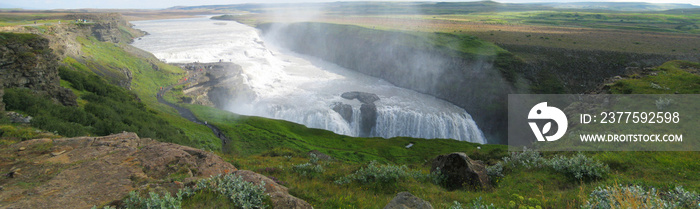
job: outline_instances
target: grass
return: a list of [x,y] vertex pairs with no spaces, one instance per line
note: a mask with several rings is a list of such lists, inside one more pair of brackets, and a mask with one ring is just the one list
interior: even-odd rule
[[[477,158],[498,158],[506,154],[502,145],[484,145],[447,139],[422,139],[399,137],[387,139],[379,138],[360,138],[338,135],[330,131],[325,130],[308,128],[302,125],[284,121],[251,116],[243,116],[209,107],[197,105],[185,105],[201,120],[205,120],[221,129],[232,142],[227,145],[233,154],[243,156],[259,154],[278,148],[287,148],[304,152],[316,150],[326,153],[340,160],[352,162],[368,162],[374,160],[381,162],[403,163],[412,162],[424,162],[431,159],[440,154],[459,151],[465,152]],[[405,146],[410,143],[414,143],[413,147],[406,150]],[[481,146],[481,150],[476,150],[477,146]]]
[[700,75],[698,75],[700,68],[700,64],[686,61],[672,61],[664,64],[651,71],[649,76],[643,76],[638,78],[624,79],[616,82],[610,86],[610,92],[614,93],[629,94],[695,94],[700,93]]
[[10,13],[6,12],[4,13],[0,13],[0,27],[6,26],[29,25],[33,25],[35,20],[39,24],[56,24],[60,21],[65,24],[72,21],[64,19],[67,13],[41,13],[31,12],[27,13],[23,12],[14,12]]
[[[390,201],[397,192],[407,191],[430,202],[438,208],[448,208],[454,201],[469,203],[478,198],[501,207],[508,207],[512,202],[518,206],[540,206],[544,208],[566,208],[577,207],[585,203],[589,193],[598,186],[622,184],[633,184],[666,189],[682,186],[691,191],[700,191],[700,178],[693,173],[700,168],[700,162],[695,161],[700,155],[696,152],[600,152],[586,154],[611,166],[611,175],[602,180],[578,182],[566,175],[550,169],[518,168],[498,179],[492,191],[446,190],[425,179],[403,178],[390,188],[377,185],[353,182],[345,185],[337,185],[335,181],[364,167],[373,160],[396,165],[406,165],[410,170],[428,175],[429,169],[428,162],[437,155],[457,151],[467,152],[470,157],[493,163],[506,154],[506,147],[497,145],[482,145],[480,150],[475,149],[475,144],[450,140],[397,138],[386,139],[374,138],[355,138],[337,135],[324,130],[312,129],[290,122],[238,115],[208,107],[193,105],[186,105],[200,118],[220,127],[232,141],[229,145],[232,152],[219,154],[240,169],[252,170],[274,178],[290,189],[290,193],[320,208],[372,208],[381,207]],[[337,160],[320,162],[324,171],[319,174],[304,176],[294,171],[294,165],[304,164],[309,160],[304,153],[313,149],[326,153]],[[416,143],[410,150],[401,147],[409,142]],[[544,153],[547,157],[570,152]]]
[[[307,201],[318,208],[371,208],[384,207],[399,191],[407,191],[430,202],[437,208],[446,208],[454,201],[469,203],[481,197],[485,203],[492,203],[500,207],[509,207],[511,201],[518,205],[540,206],[544,208],[573,208],[584,204],[590,192],[598,186],[623,184],[633,184],[654,187],[665,190],[671,189],[680,184],[690,191],[699,191],[700,179],[693,174],[698,168],[698,164],[694,159],[699,157],[697,153],[616,152],[590,154],[595,158],[614,165],[612,175],[605,180],[586,182],[577,182],[563,174],[547,169],[531,169],[519,168],[499,179],[495,188],[491,191],[447,190],[427,180],[408,178],[401,179],[394,187],[380,187],[378,183],[363,184],[355,183],[339,185],[333,182],[364,167],[367,163],[356,163],[344,161],[323,161],[324,172],[312,178],[301,175],[293,171],[293,165],[305,163],[308,159],[304,157],[294,157],[253,155],[246,157],[236,157],[229,155],[223,155],[227,161],[233,162],[240,169],[252,170],[277,179],[290,189],[290,193]],[[405,163],[411,170],[427,174],[429,168],[422,162]],[[622,169],[619,165],[624,165],[637,168]],[[536,200],[537,204],[532,204],[530,199]]]

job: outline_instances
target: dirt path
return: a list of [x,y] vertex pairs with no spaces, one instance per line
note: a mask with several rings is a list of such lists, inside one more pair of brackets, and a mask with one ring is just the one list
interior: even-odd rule
[[205,121],[204,122],[200,120],[188,109],[169,102],[164,99],[163,96],[166,92],[172,89],[174,85],[170,85],[172,86],[165,87],[157,93],[157,99],[159,103],[165,104],[177,110],[180,115],[186,119],[195,123],[199,124],[204,125],[211,129],[216,136],[221,139],[222,145],[222,152],[226,153],[228,150],[226,144],[231,141],[215,126]]

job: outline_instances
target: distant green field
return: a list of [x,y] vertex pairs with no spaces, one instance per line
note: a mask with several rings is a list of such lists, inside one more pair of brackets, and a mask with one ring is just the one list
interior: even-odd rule
[[12,13],[10,12],[4,13],[0,11],[0,27],[5,26],[28,25],[34,25],[36,20],[36,25],[51,24],[57,24],[60,20],[62,24],[69,23],[71,20],[64,19],[65,13]]

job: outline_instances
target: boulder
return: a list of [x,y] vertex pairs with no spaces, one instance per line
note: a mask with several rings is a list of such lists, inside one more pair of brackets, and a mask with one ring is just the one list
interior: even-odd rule
[[408,192],[400,192],[397,196],[390,201],[384,208],[385,209],[433,209],[432,205],[428,202],[417,197]]
[[465,153],[459,152],[443,155],[439,155],[432,161],[431,172],[439,171],[446,176],[445,187],[448,189],[458,189],[462,188],[475,189],[490,189],[490,180],[488,176],[483,162],[470,159]]
[[372,129],[376,126],[377,114],[377,109],[375,105],[373,104],[362,104],[360,110],[361,117],[360,126],[360,137],[366,137],[370,136]]
[[341,97],[349,100],[357,99],[361,102],[365,104],[372,104],[380,99],[376,94],[363,92],[351,91],[353,92],[346,92],[342,94],[341,93]]
[[333,102],[332,108],[335,112],[339,113],[348,123],[352,122],[353,110],[351,105],[338,102],[334,103]]

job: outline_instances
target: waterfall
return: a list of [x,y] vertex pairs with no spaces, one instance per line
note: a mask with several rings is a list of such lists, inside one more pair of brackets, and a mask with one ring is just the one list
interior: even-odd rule
[[[160,59],[170,62],[207,62],[230,61],[241,66],[243,81],[237,85],[254,92],[254,98],[238,98],[225,109],[240,114],[287,120],[314,128],[326,129],[342,135],[358,136],[362,134],[362,103],[356,99],[351,100],[340,97],[343,93],[352,91],[365,92],[375,95],[380,99],[372,104],[376,109],[376,124],[371,124],[372,128],[368,136],[386,138],[400,136],[426,138],[446,138],[481,143],[486,143],[486,139],[468,113],[462,109],[445,101],[410,90],[397,87],[380,79],[364,75],[315,58],[298,54],[278,47],[262,38],[255,28],[233,22],[225,24],[213,24],[219,21],[203,18],[139,21],[134,22],[137,28],[152,34],[135,41],[132,45],[150,52]],[[333,109],[333,105],[342,104],[352,108],[352,116],[347,119]]]

